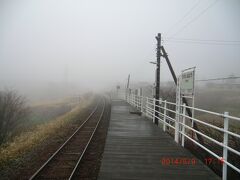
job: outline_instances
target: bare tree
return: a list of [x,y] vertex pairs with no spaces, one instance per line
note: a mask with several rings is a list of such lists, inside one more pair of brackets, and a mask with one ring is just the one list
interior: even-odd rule
[[28,118],[28,109],[26,106],[25,99],[21,96],[19,96],[16,92],[7,90],[5,91],[0,91],[0,144],[7,140],[7,138],[11,137],[24,123]]

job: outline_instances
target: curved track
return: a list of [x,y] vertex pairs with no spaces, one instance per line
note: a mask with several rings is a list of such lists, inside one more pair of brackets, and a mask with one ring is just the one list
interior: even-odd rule
[[106,104],[105,99],[103,99],[94,109],[88,117],[78,128],[59,148],[30,178],[30,180],[35,179],[71,179],[74,177],[76,170],[80,163],[89,145],[101,119],[102,119]]

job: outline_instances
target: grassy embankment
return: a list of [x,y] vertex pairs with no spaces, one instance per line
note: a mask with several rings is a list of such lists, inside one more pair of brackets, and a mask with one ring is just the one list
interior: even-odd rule
[[43,121],[43,123],[39,123],[35,126],[29,130],[22,133],[18,136],[15,137],[10,141],[0,146],[0,167],[2,167],[12,161],[16,160],[16,159],[21,157],[39,144],[59,131],[72,121],[79,113],[81,110],[90,105],[93,100],[93,97],[90,97],[86,98],[86,97],[81,100],[79,104],[78,104],[69,111],[63,114],[48,121]]

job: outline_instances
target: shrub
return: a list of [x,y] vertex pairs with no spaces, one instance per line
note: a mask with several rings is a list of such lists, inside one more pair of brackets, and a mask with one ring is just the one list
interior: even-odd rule
[[4,90],[6,91],[0,91],[0,145],[4,142],[18,131],[24,123],[24,122],[28,120],[28,118],[29,112],[27,107],[26,106],[25,99],[14,91]]

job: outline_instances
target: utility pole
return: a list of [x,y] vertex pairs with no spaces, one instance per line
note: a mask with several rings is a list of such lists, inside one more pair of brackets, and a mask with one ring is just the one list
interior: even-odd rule
[[155,105],[155,122],[154,122],[157,126],[158,124],[159,112],[160,108],[159,107],[160,91],[160,66],[161,50],[161,33],[158,33],[157,37],[156,35],[157,45],[157,50],[156,48],[157,52],[156,54],[157,56],[157,62],[156,67],[157,65],[156,72],[156,86],[155,91],[156,89],[155,96],[155,100],[156,98]]

